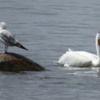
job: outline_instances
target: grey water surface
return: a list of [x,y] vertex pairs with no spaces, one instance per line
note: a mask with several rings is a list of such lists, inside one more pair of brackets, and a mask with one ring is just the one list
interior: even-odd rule
[[[72,68],[68,69],[66,68],[62,68],[53,62],[58,60],[60,56],[70,48],[74,50],[81,50],[90,52],[96,54],[95,45],[95,36],[98,31],[100,31],[100,0],[0,0],[0,21],[4,21],[8,24],[7,29],[10,30],[20,42],[29,49],[29,51],[25,51],[19,48],[15,47],[9,47],[9,52],[13,52],[21,54],[35,61],[43,66],[48,70],[40,72],[33,72],[11,73],[6,73],[0,72],[0,100],[100,100],[100,76],[97,75],[98,71],[98,68],[92,68],[94,69],[86,68],[83,69],[79,68]],[[4,44],[0,43],[0,52],[3,52],[4,48]]]

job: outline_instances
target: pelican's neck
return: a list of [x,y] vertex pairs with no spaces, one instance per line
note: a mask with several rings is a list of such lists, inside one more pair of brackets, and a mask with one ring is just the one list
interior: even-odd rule
[[97,45],[96,47],[98,60],[100,63],[100,51],[99,53],[100,49]]

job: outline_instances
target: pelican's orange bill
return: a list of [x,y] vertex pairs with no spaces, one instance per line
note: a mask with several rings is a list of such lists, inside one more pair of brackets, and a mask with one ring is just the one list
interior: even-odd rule
[[100,38],[98,41],[98,45],[100,46]]

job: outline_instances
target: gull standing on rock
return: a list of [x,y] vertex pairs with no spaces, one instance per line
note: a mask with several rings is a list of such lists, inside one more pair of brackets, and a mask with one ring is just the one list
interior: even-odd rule
[[5,53],[7,53],[8,46],[16,46],[23,49],[28,50],[27,48],[26,48],[16,40],[12,34],[7,30],[6,29],[7,24],[4,22],[0,22],[0,40],[5,46],[4,54]]

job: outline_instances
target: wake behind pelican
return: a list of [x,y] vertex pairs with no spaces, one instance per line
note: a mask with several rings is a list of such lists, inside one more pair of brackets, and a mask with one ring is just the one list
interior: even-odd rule
[[24,47],[21,43],[18,42],[15,38],[10,32],[11,31],[6,30],[6,28],[7,24],[4,22],[0,22],[0,40],[5,46],[4,54],[5,53],[7,53],[8,46],[16,46],[23,49],[28,50],[28,49]]

